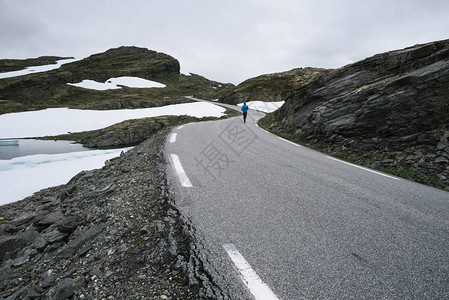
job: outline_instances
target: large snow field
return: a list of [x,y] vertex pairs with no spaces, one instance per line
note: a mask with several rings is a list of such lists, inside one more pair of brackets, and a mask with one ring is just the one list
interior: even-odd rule
[[8,78],[26,75],[36,73],[44,72],[52,70],[57,69],[63,64],[70,63],[78,60],[80,59],[65,59],[61,60],[58,60],[56,64],[45,65],[41,66],[34,66],[28,67],[22,70],[17,71],[5,72],[0,73],[0,79]]
[[140,109],[132,109],[101,111],[91,110],[80,110],[64,108],[54,108],[37,111],[14,113],[0,115],[0,139],[14,138],[37,137],[53,135],[65,134],[69,132],[78,132],[99,129],[127,120],[166,115],[187,115],[199,118],[209,116],[220,117],[225,113],[225,108],[213,104],[202,102],[189,103],[172,105],[159,107]]
[[[125,120],[166,115],[188,115],[196,117],[214,116],[219,117],[224,114],[225,109],[213,104],[201,102],[190,103],[143,109],[127,110],[99,111],[66,109],[68,108],[47,109],[39,111],[13,113],[0,115],[0,139],[11,138],[34,137],[63,134],[69,132],[77,132],[103,128]],[[0,160],[0,205],[20,200],[41,189],[66,183],[80,171],[101,168],[106,160],[118,156],[121,152],[131,148],[124,149],[104,150],[93,150],[60,154],[43,154],[23,156],[7,160]]]
[[121,89],[121,86],[124,86],[132,88],[163,88],[167,86],[157,82],[144,79],[136,77],[128,77],[124,77],[110,78],[104,83],[97,82],[92,80],[84,80],[78,83],[68,83],[68,85],[89,89],[100,90]]
[[0,201],[0,205],[18,201],[44,188],[67,183],[73,176],[84,170],[90,170],[103,167],[105,161],[112,158],[119,156],[122,151],[126,151],[132,148],[122,148],[124,149],[102,150],[95,150],[58,154],[44,154],[32,155],[14,158],[10,160],[0,160],[0,188],[1,192]]
[[[250,110],[256,110],[267,113],[270,113],[279,109],[285,102],[286,101],[272,102],[255,101],[251,101],[246,103],[248,106]],[[242,107],[243,103],[240,103],[239,102],[238,106]]]

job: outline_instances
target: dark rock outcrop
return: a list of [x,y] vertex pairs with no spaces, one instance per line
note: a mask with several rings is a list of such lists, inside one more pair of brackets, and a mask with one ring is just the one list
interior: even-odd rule
[[63,73],[66,72],[70,73],[70,78],[65,79],[68,82],[76,82],[85,79],[89,79],[104,83],[109,78],[124,76],[131,76],[149,79],[161,76],[180,73],[180,66],[178,60],[166,54],[138,47],[127,47],[123,46],[121,47],[108,50],[106,52],[92,55],[80,61],[62,65],[59,71]]
[[277,115],[279,120],[284,128],[321,138],[329,138],[335,134],[347,137],[381,138],[400,137],[437,129],[446,125],[449,118],[449,40],[411,47],[401,50],[380,54],[348,66],[321,78],[298,90],[285,100],[286,102]]
[[237,104],[246,101],[282,101],[294,91],[305,85],[311,81],[325,74],[332,72],[332,70],[316,68],[299,68],[288,71],[279,73],[267,74],[246,80],[224,94],[219,99],[220,102],[231,104]]
[[285,104],[276,113],[277,124],[272,125],[287,131],[300,134],[309,139],[360,152],[371,152],[384,162],[373,167],[396,167],[400,162],[404,166],[410,166],[436,173],[447,183],[448,170],[447,139],[449,132],[449,40],[444,40],[379,54],[361,61],[344,67],[328,75],[322,77],[299,89],[286,99]]

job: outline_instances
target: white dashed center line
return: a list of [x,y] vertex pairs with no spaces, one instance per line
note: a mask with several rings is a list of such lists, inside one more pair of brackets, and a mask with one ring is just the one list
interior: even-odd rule
[[176,142],[177,133],[172,133],[170,137],[170,138],[169,142],[172,143]]
[[187,187],[193,187],[183,168],[181,164],[178,156],[174,154],[171,154],[172,159],[174,168],[176,173],[177,173],[179,179],[182,186]]
[[244,258],[237,249],[234,244],[226,244],[222,246],[226,251],[237,268],[240,274],[241,279],[255,298],[257,300],[278,300],[277,296],[270,289],[261,279],[255,272]]

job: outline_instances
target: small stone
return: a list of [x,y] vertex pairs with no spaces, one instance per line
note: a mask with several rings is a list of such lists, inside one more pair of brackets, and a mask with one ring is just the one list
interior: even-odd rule
[[395,161],[392,159],[386,159],[381,162],[383,166],[384,165],[389,165],[393,163]]
[[44,280],[44,281],[41,282],[41,287],[45,289],[49,288],[54,282],[55,282],[56,278],[53,274],[49,274]]
[[448,163],[449,161],[446,157],[442,156],[438,156],[435,160],[435,163]]
[[148,234],[150,231],[149,227],[150,226],[146,225],[144,226],[140,229],[140,232],[143,234]]
[[38,299],[42,296],[33,286],[30,286],[26,287],[26,299]]
[[23,216],[19,218],[13,220],[8,224],[15,226],[20,226],[29,222],[34,219],[35,215],[30,215],[26,216]]
[[43,234],[42,236],[47,242],[51,243],[62,240],[66,235],[57,230],[54,230],[48,233]]
[[26,263],[30,260],[30,257],[26,255],[23,256],[13,260],[8,260],[6,263],[6,264],[14,267],[18,267]]
[[421,159],[423,156],[423,154],[421,153],[416,153],[414,154],[407,157],[406,156],[406,160],[411,160],[413,161]]
[[437,175],[440,180],[445,180],[448,178],[442,174],[439,174]]
[[439,142],[437,145],[436,149],[437,151],[442,150],[449,146],[449,144],[446,142]]
[[79,277],[75,279],[68,278],[63,280],[58,286],[56,290],[55,297],[53,298],[58,299],[64,299],[69,298],[79,289],[86,286],[86,281],[83,277]]
[[160,298],[163,299],[167,299],[169,298],[165,295],[161,295]]
[[40,251],[44,250],[48,243],[42,236],[39,236],[35,239],[34,244],[34,248]]

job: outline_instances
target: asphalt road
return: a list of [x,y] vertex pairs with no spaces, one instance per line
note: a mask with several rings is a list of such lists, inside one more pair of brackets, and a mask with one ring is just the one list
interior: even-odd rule
[[[166,151],[173,167],[169,172],[175,183],[172,188],[178,208],[210,242],[207,251],[216,257],[222,256],[222,262],[233,265],[222,245],[233,244],[259,277],[279,299],[449,299],[449,193],[339,161],[317,152],[288,142],[259,128],[255,122],[263,114],[250,110],[246,125],[239,117],[219,121],[190,124],[174,129],[167,142]],[[179,182],[171,154],[176,154],[186,176]],[[240,279],[236,268],[227,275]]]

